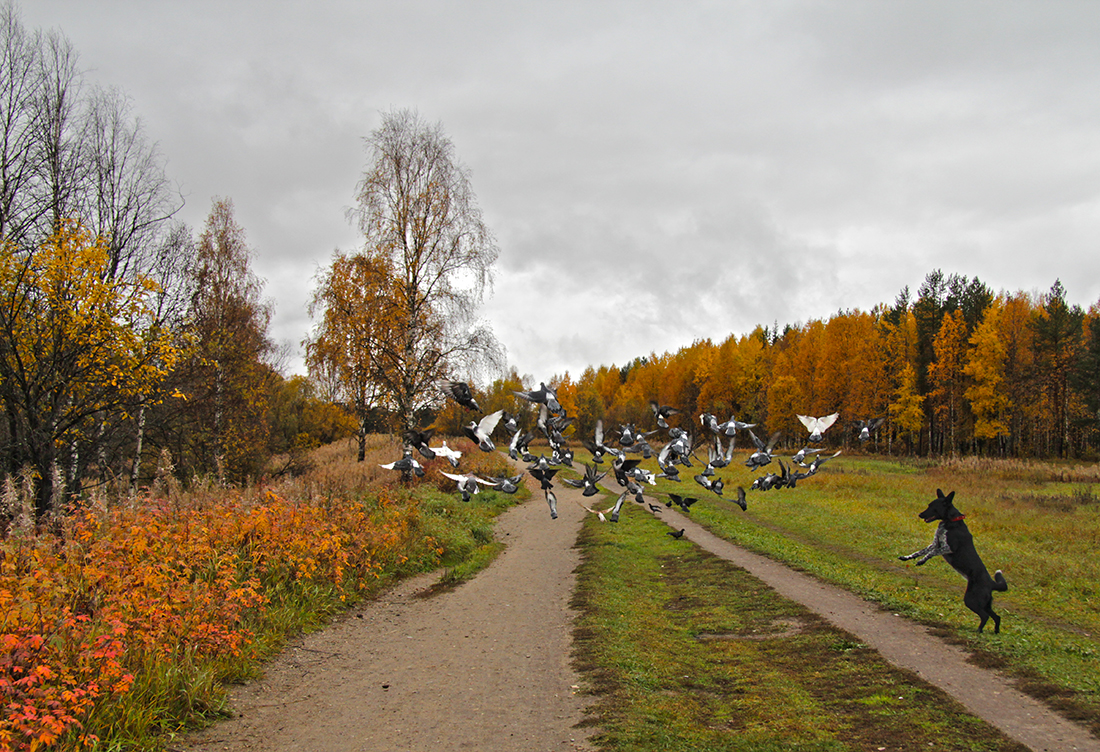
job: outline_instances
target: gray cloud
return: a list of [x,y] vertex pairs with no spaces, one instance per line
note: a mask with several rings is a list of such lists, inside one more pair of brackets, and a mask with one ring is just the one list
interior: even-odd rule
[[695,339],[748,333],[756,324],[795,323],[892,300],[904,285],[915,289],[932,268],[979,277],[995,289],[1046,290],[1060,276],[1073,303],[1100,301],[1100,261],[1092,246],[1100,228],[1100,98],[1100,5],[1077,2],[863,2],[635,3],[616,2],[506,3],[264,2],[138,3],[127,0],[36,0],[22,8],[27,26],[59,27],[73,40],[94,80],[127,90],[188,198],[184,219],[200,230],[213,196],[230,196],[257,254],[256,267],[276,303],[275,336],[295,346],[309,328],[305,307],[316,268],[358,241],[344,214],[365,161],[362,140],[390,107],[413,107],[443,125],[471,172],[480,203],[501,247],[496,293],[484,310],[518,370],[540,378],[685,346]]

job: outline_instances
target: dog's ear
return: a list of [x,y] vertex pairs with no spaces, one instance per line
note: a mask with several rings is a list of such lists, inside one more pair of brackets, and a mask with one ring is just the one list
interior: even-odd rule
[[955,491],[953,490],[945,497],[945,501],[949,504],[953,504],[953,498],[955,494]]
[[937,488],[937,499],[941,499],[945,498],[943,493],[941,489]]

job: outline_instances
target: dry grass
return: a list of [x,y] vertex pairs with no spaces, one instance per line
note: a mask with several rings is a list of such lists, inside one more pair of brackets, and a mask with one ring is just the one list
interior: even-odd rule
[[1006,480],[1042,483],[1051,482],[1082,483],[1100,483],[1100,463],[1063,463],[1025,459],[967,456],[946,459],[936,465],[937,469],[949,474],[971,474]]

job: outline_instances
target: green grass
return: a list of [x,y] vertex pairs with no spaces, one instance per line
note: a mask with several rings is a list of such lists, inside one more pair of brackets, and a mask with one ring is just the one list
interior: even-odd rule
[[[695,484],[685,471],[683,484],[661,481],[646,494],[680,493],[698,497],[690,516],[719,536],[826,580],[914,619],[934,626],[946,638],[970,648],[975,660],[1016,676],[1022,688],[1100,733],[1100,673],[1096,670],[1100,648],[1100,564],[1096,555],[1100,542],[1100,507],[1091,483],[1060,481],[1086,474],[1085,470],[1071,472],[1042,463],[975,463],[950,466],[841,455],[792,489],[748,493],[748,514]],[[995,593],[995,608],[1003,617],[1001,634],[976,633],[978,618],[961,604],[965,583],[940,557],[919,568],[896,558],[928,545],[935,529],[917,518],[937,489],[956,490],[956,504],[966,515],[980,554],[991,571],[1002,568],[1010,584],[1008,593]],[[734,464],[719,472],[731,497],[739,484],[748,489],[754,477],[735,453]],[[656,469],[654,460],[642,464]]]
[[667,527],[647,513],[634,513],[617,525],[588,520],[579,539],[584,561],[578,571],[576,661],[596,699],[589,713],[600,730],[592,740],[602,750],[701,750],[726,751],[903,749],[1020,750],[1020,746],[966,712],[942,692],[893,667],[845,632],[771,590],[743,570],[689,543],[666,536]]

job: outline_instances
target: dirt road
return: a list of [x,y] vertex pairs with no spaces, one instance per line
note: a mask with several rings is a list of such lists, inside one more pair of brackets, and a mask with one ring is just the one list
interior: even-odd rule
[[[300,640],[268,668],[264,679],[233,693],[239,716],[192,736],[179,750],[286,750],[380,752],[423,750],[537,751],[591,749],[583,727],[585,700],[573,692],[580,681],[571,668],[572,613],[569,608],[579,556],[573,546],[585,512],[574,502],[581,492],[558,486],[559,519],[551,520],[541,494],[501,516],[497,529],[508,548],[490,567],[457,589],[429,599],[417,596],[434,582],[435,574],[417,578],[358,608],[330,628]],[[929,634],[926,629],[857,598],[713,536],[684,515],[665,513],[666,521],[698,545],[741,566],[785,596],[806,605],[876,649],[890,661],[941,687],[974,712],[1033,750],[1100,752],[1100,740],[1013,688],[1005,678],[967,662],[965,652]]]
[[[301,639],[266,670],[264,679],[234,692],[233,705],[241,714],[191,737],[180,749],[345,752],[449,751],[453,750],[557,752],[588,749],[585,730],[576,728],[583,718],[584,697],[575,693],[579,680],[571,666],[572,611],[568,608],[580,554],[573,548],[585,512],[569,500],[559,502],[557,519],[553,521],[539,491],[537,497],[501,515],[495,530],[508,547],[491,566],[457,589],[429,598],[418,596],[438,579],[438,573],[416,578],[360,607],[328,629]],[[559,498],[572,493],[560,488]]]

